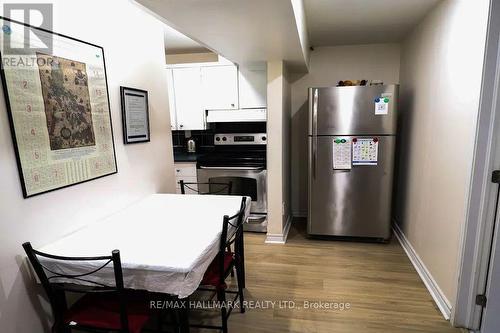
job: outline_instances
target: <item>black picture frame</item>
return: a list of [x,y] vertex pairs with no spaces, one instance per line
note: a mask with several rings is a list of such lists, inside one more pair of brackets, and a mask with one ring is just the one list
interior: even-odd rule
[[[106,88],[107,103],[110,129],[111,144],[114,167],[114,171],[94,177],[75,182],[30,194],[28,191],[24,177],[23,166],[16,135],[16,130],[10,98],[7,80],[3,64],[0,65],[0,76],[4,98],[8,115],[10,131],[16,158],[16,162],[18,169],[19,178],[21,183],[22,193],[25,199],[80,184],[108,176],[118,173],[118,169],[116,157],[116,153],[111,114],[111,107],[109,97],[109,90],[107,77],[104,47],[46,29],[38,27],[22,22],[5,17],[0,15],[0,21],[17,24],[62,38],[67,39],[71,41],[80,43],[100,49],[102,56],[103,70],[104,80]],[[4,59],[0,49],[0,62]]]
[[[148,91],[140,89],[122,86],[120,86],[120,96],[121,102],[122,118],[123,138],[124,144],[130,144],[150,142],[150,138],[151,134],[150,132],[149,109],[149,102]],[[146,126],[147,134],[129,135],[127,126],[128,122],[126,105],[125,100],[126,95],[132,95],[145,98],[145,112]]]

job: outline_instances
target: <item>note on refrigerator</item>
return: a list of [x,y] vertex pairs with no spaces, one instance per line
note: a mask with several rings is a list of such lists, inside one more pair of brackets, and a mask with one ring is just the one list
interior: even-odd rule
[[357,138],[353,140],[352,149],[352,155],[353,153],[352,161],[352,165],[377,165],[378,161],[378,138]]
[[340,170],[351,170],[351,160],[352,162],[351,153],[351,142],[350,138],[346,137],[335,137],[333,140],[333,168]]
[[389,107],[389,103],[390,99],[387,97],[381,97],[375,99],[375,115],[387,115],[388,113]]

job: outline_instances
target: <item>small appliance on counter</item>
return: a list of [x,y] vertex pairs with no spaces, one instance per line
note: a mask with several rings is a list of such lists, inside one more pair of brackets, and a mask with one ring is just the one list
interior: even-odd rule
[[189,153],[196,153],[196,143],[194,139],[193,138],[189,138],[186,143],[187,151]]

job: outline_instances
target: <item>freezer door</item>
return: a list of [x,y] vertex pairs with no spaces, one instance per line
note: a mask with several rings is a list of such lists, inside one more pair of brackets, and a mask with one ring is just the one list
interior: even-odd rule
[[[378,158],[377,165],[352,166],[352,170],[333,170],[333,146],[334,137],[322,137],[309,137],[309,192],[308,231],[309,235],[319,235],[369,237],[388,239],[390,235],[391,215],[391,200],[393,173],[395,137],[391,136],[378,136]],[[358,139],[363,137],[357,136]]]
[[[309,135],[394,135],[396,132],[396,124],[398,100],[398,85],[382,85],[380,86],[363,86],[341,87],[319,88],[309,88]],[[380,98],[380,106],[385,107],[376,111],[376,99]]]

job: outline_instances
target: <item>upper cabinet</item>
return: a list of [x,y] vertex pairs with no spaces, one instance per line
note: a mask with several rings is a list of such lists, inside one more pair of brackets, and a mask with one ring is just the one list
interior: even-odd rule
[[204,93],[203,106],[205,110],[236,109],[239,107],[238,102],[238,74],[237,67],[233,65],[226,65],[222,66],[207,66],[201,67],[201,78],[203,93]]
[[239,94],[239,108],[267,108],[267,72],[265,62],[260,64],[240,66],[238,72]]
[[175,130],[201,130],[205,128],[204,115],[204,111],[202,101],[203,92],[201,80],[200,67],[187,67],[185,68],[176,68],[172,69],[173,97],[175,108],[175,115],[173,118],[171,110],[171,119],[175,118],[176,122]]
[[238,67],[225,59],[226,63],[216,63],[185,65],[171,65],[167,70],[169,102],[172,130],[202,130],[206,128],[205,123],[206,110],[262,109],[267,107],[267,72],[265,63],[255,65]]
[[177,130],[177,120],[175,104],[175,98],[173,84],[173,70],[171,69],[167,69],[167,87],[169,104],[170,120],[171,126],[171,130]]

